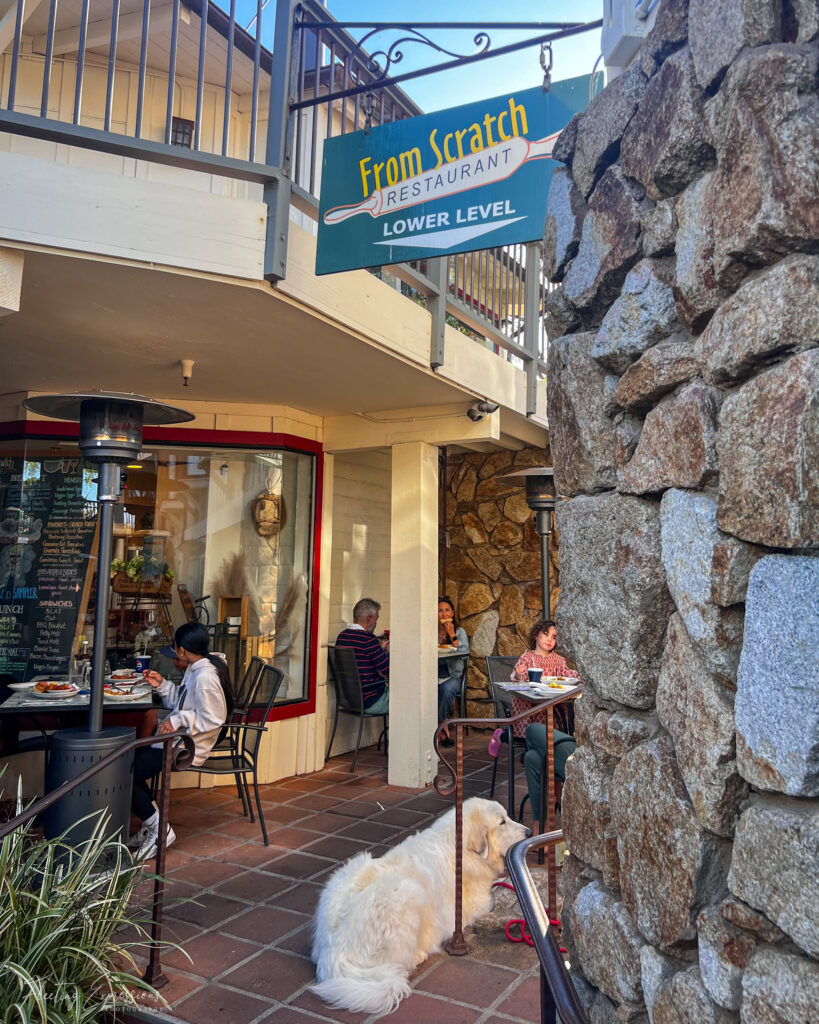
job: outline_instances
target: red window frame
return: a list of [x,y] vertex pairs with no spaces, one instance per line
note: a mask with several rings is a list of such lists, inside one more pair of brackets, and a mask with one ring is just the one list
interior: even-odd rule
[[[315,713],[318,634],[318,603],[320,591],[321,515],[323,496],[323,445],[319,442],[283,432],[263,432],[171,427],[144,427],[144,439],[146,443],[244,449],[285,447],[294,451],[314,455],[316,460],[315,492],[313,514],[313,560],[310,599],[308,690],[307,699],[273,709],[267,721],[285,720]],[[78,439],[79,424],[64,421],[25,420],[0,422],[0,440],[50,439],[59,440]]]

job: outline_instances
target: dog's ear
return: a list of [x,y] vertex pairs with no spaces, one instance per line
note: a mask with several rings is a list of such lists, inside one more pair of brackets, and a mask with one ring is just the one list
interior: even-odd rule
[[490,851],[489,836],[490,829],[486,821],[479,818],[467,821],[465,832],[465,847],[470,851],[475,853],[483,859],[487,859]]

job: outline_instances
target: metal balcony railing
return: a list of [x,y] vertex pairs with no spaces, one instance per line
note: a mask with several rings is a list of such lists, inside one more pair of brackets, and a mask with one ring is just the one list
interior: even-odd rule
[[[0,18],[0,130],[263,185],[268,212],[265,276],[274,281],[284,277],[290,202],[311,220],[316,220],[323,139],[420,114],[421,110],[389,78],[374,85],[379,69],[372,58],[317,0],[279,0],[273,20],[261,0],[247,28],[236,22],[236,0],[225,0],[227,11],[209,0],[15,0]],[[538,246],[513,245],[417,263],[381,268],[381,276],[396,278],[405,293],[428,306],[433,317],[430,365],[443,365],[444,324],[449,323],[529,372],[528,410],[535,410],[538,374],[545,370],[544,300],[548,285],[541,272]]]

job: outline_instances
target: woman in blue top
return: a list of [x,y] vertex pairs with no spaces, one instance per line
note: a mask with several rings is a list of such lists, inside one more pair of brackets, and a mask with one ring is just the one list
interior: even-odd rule
[[[456,647],[455,653],[463,656],[458,658],[448,658],[439,662],[438,671],[438,721],[442,721],[451,715],[455,700],[465,682],[466,665],[470,647],[465,630],[457,625],[453,602],[448,596],[439,597],[438,608],[438,647]],[[454,746],[454,741],[449,737],[448,730],[444,729],[441,746]]]

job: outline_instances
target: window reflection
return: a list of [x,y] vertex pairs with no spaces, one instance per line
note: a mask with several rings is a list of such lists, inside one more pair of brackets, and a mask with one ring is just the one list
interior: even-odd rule
[[[113,667],[132,665],[139,647],[160,660],[159,648],[168,643],[177,627],[194,614],[210,626],[214,649],[223,649],[237,679],[254,654],[271,661],[286,674],[278,701],[305,700],[308,694],[308,657],[315,476],[315,456],[291,450],[199,449],[154,445],[123,471],[122,503],[115,506],[113,581],[107,628],[108,655]],[[4,442],[0,447],[0,587],[13,610],[4,610],[0,624],[0,673],[24,680],[41,673],[66,671],[69,658],[93,647],[97,541],[93,521],[96,509],[96,470],[80,462],[78,452],[64,443],[36,441]],[[47,625],[42,592],[47,583],[50,601],[65,598],[60,623]],[[56,565],[51,538],[75,537]],[[30,541],[37,521],[45,543]],[[86,524],[82,530],[68,523],[77,520]]]

